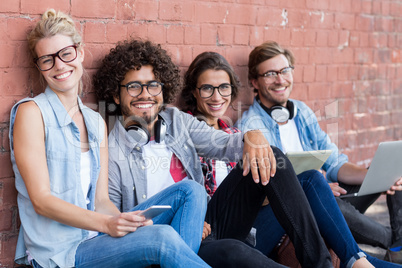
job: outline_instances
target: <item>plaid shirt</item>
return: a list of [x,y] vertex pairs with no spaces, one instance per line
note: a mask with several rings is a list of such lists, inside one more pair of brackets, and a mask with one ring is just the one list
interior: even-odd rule
[[[216,160],[200,157],[201,165],[204,177],[206,192],[212,197],[218,186],[217,185],[215,177],[215,166]],[[218,122],[219,128],[227,133],[233,134],[234,133],[240,132],[240,130],[236,128],[228,126],[223,120],[219,119],[218,118]],[[226,162],[228,173],[229,173],[236,164],[235,162]]]

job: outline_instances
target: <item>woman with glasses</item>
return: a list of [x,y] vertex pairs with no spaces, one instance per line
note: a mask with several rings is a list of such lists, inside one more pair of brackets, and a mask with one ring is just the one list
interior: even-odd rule
[[[109,199],[108,190],[108,151],[106,126],[100,115],[84,105],[78,95],[82,88],[82,84],[84,52],[82,39],[75,27],[75,23],[67,14],[50,9],[43,14],[42,18],[28,35],[28,42],[36,66],[47,85],[45,92],[33,98],[27,98],[19,102],[11,109],[10,132],[11,158],[15,175],[21,225],[15,258],[17,263],[41,267],[144,267],[155,264],[165,267],[210,267],[194,253],[198,250],[206,207],[205,192],[197,182],[183,184],[181,188],[165,189],[175,198],[159,200],[173,206],[164,218],[172,225],[163,224],[155,225],[151,221],[138,213],[150,206],[156,199],[150,199],[127,213],[121,213]],[[161,84],[151,83],[145,87],[156,95],[160,92]],[[140,92],[145,86],[132,84],[127,86],[132,94]],[[194,225],[181,225],[181,219],[194,219]],[[196,235],[181,238],[180,231]]]
[[[204,52],[197,56],[191,64],[185,75],[185,84],[181,96],[182,110],[187,111],[216,129],[231,133],[240,132],[235,128],[229,126],[223,119],[228,108],[238,96],[240,83],[238,78],[233,69],[223,56],[214,52]],[[341,261],[341,267],[391,267],[400,267],[400,266],[385,262],[364,254],[359,248],[352,235],[340,211],[329,187],[321,173],[317,171],[308,171],[296,176],[301,185],[308,202],[305,206],[310,206],[321,234],[330,247],[334,249]],[[253,219],[256,230],[256,248],[266,255],[269,256],[284,234],[288,233],[292,239],[293,228],[302,228],[298,226],[289,226],[288,221],[292,221],[292,218],[285,219],[277,213],[271,203],[275,200],[267,200],[259,210],[257,217]],[[209,195],[213,198],[214,194],[220,191],[227,191],[228,183],[226,177],[237,163],[217,161],[213,159],[201,158],[202,168],[205,180],[205,187]],[[303,262],[304,243],[311,244],[315,233],[305,228],[303,232],[310,234],[301,244],[295,243],[296,254],[303,267],[307,266]],[[281,202],[289,202],[295,206],[304,201],[299,197],[300,193],[288,185],[288,195]],[[277,71],[271,71],[262,75],[267,79],[273,79],[279,75],[284,76],[292,75],[293,67],[287,67]],[[213,251],[213,246],[204,250],[202,245],[199,254],[203,258]],[[237,221],[230,224],[236,225]],[[310,226],[312,230],[315,226]]]

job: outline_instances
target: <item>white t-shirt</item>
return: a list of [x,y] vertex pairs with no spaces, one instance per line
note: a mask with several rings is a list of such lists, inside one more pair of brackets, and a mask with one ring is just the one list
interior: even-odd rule
[[180,162],[176,156],[168,149],[163,141],[160,143],[156,143],[155,141],[151,141],[143,147],[143,154],[147,176],[147,196],[148,198],[170,186],[179,181],[183,180],[188,179],[186,174]]
[[89,150],[85,152],[81,152],[81,170],[80,168],[81,185],[82,191],[86,200],[86,201],[87,206],[90,202],[90,201],[87,195],[88,195],[89,188],[90,184],[90,167],[91,161],[90,156],[90,152]]
[[[85,152],[81,152],[81,166],[80,170],[81,184],[83,194],[87,205],[90,203],[90,199],[88,197],[88,193],[90,185],[90,175],[91,169],[90,171],[91,163],[90,152],[89,150]],[[98,232],[89,230],[89,234],[87,238],[88,239],[92,238],[98,235]]]
[[293,119],[292,120],[288,120],[287,124],[279,125],[279,129],[282,147],[283,149],[283,153],[286,154],[286,152],[293,152],[304,151],[300,141],[300,139],[296,125]]
[[227,165],[224,161],[220,161],[218,160],[216,161],[215,162],[215,178],[217,186],[218,187],[226,177],[228,174],[228,169]]

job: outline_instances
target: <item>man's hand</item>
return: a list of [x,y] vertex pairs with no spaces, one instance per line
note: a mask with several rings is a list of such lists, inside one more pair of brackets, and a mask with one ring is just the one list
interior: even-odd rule
[[251,171],[253,179],[257,184],[261,180],[262,184],[265,185],[269,184],[270,177],[274,176],[276,171],[276,160],[272,150],[268,142],[265,138],[261,131],[257,130],[253,130],[245,133],[244,136],[243,163],[243,175],[245,176]]
[[390,195],[394,195],[395,193],[395,191],[402,191],[402,177],[392,186],[391,187],[386,193]]
[[202,236],[202,240],[203,240],[208,237],[211,233],[211,229],[210,224],[209,224],[206,222],[204,222],[203,232]]
[[339,183],[328,183],[335,197],[342,195],[347,193],[347,191],[343,188],[339,186]]
[[142,211],[136,211],[132,212],[123,213],[110,217],[107,224],[108,234],[113,237],[122,237],[131,232],[135,232],[139,227],[151,225],[153,224],[153,220],[147,220],[145,217],[136,215]]

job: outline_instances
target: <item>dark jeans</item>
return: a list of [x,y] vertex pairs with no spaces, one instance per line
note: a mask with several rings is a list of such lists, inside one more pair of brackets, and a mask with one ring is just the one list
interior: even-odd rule
[[286,267],[268,258],[259,251],[247,245],[242,241],[234,239],[219,239],[221,240],[206,239],[201,244],[198,254],[202,259],[212,267],[217,268],[239,268],[237,267],[248,268],[266,267],[273,268],[282,268]]
[[[303,267],[332,267],[330,255],[320,234],[310,206],[293,169],[287,159],[279,149],[272,147],[278,163],[276,174],[271,179],[267,186],[263,186],[261,183],[257,184],[252,180],[251,173],[244,177],[242,175],[243,171],[239,164],[235,167],[218,188],[208,205],[206,220],[211,226],[212,231],[211,238],[216,240],[228,238],[244,241],[249,233],[258,214],[264,199],[268,196],[273,212],[281,225],[289,236],[295,246],[297,258]],[[258,266],[261,267],[267,267],[272,262],[267,262],[266,266]]]
[[[387,195],[387,204],[389,212],[391,228],[382,225],[364,215],[365,211],[380,197],[381,193],[355,197],[341,198],[336,198],[339,206],[347,222],[349,227],[357,242],[385,248],[391,247],[402,246],[402,192],[398,191],[393,195]],[[360,185],[348,185],[340,182],[340,186],[348,191],[348,193],[355,193],[360,189]]]

